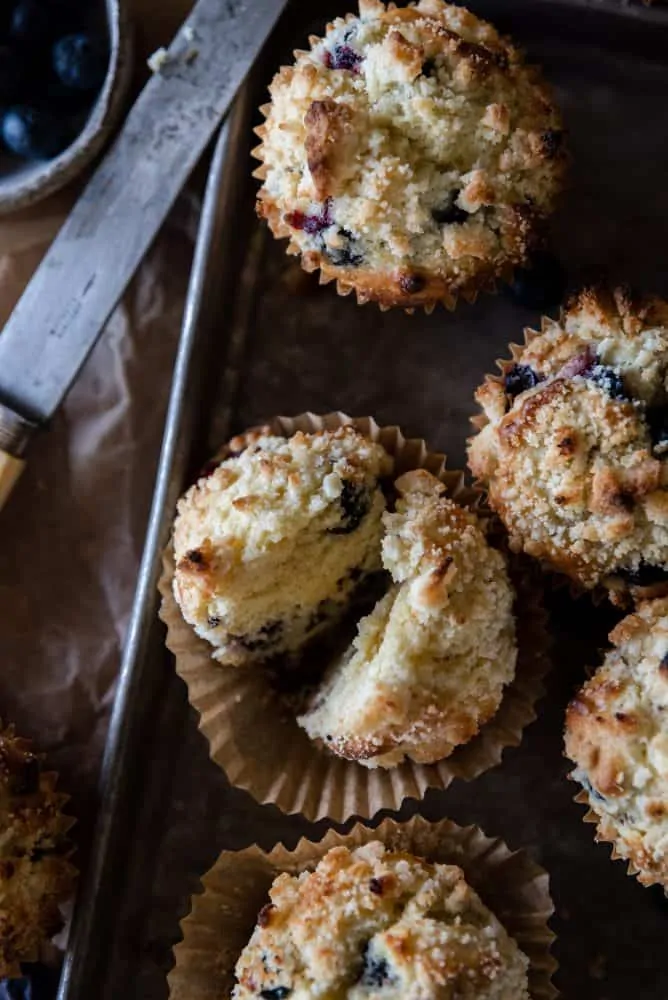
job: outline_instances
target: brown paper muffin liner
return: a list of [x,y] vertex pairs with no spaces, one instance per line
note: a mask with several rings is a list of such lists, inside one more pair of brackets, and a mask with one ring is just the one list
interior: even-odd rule
[[[333,755],[313,744],[271,689],[263,672],[222,666],[212,659],[211,648],[184,620],[172,593],[173,553],[171,542],[165,553],[163,573],[159,585],[162,597],[161,618],[167,626],[166,644],[175,657],[177,671],[187,685],[190,702],[200,715],[199,725],[209,742],[212,759],[224,769],[231,784],[250,792],[260,803],[272,803],[288,814],[300,813],[312,820],[327,818],[340,823],[353,816],[370,817],[382,809],[397,810],[405,798],[421,798],[429,787],[445,788],[456,778],[470,780],[499,763],[505,747],[520,745],[522,731],[535,717],[534,705],[544,692],[542,680],[549,668],[546,617],[540,598],[540,586],[533,575],[525,572],[525,561],[511,563],[511,577],[517,592],[516,615],[519,656],[515,679],[507,687],[499,710],[472,741],[455,749],[449,757],[430,766],[407,761],[390,770],[369,768]],[[446,469],[445,455],[429,452],[423,440],[406,440],[398,427],[379,427],[372,418],[352,418],[340,412],[319,416],[309,413],[293,418],[277,417],[267,426],[271,433],[290,436],[298,430],[312,432],[350,424],[373,441],[380,442],[395,459],[395,478],[410,469],[426,468],[447,486],[449,496],[468,508],[479,509],[479,494],[463,485],[463,473]]]
[[572,800],[577,804],[586,806],[586,813],[582,818],[582,822],[596,827],[594,838],[596,843],[609,845],[611,849],[611,860],[623,862],[626,866],[628,876],[636,878],[642,886],[661,885],[666,896],[668,896],[668,888],[659,877],[654,877],[644,872],[631,860],[617,850],[615,841],[601,834],[599,826],[600,817],[591,807],[588,792],[581,787]]
[[53,893],[49,910],[54,926],[53,933],[22,953],[16,961],[9,960],[2,945],[0,943],[0,978],[21,977],[21,963],[31,963],[39,961],[56,966],[58,951],[54,940],[70,920],[66,908],[73,896],[78,875],[78,870],[71,861],[75,849],[67,835],[77,820],[62,811],[70,800],[70,795],[56,791],[60,775],[54,771],[42,771],[41,766],[44,756],[33,749],[32,741],[16,735],[14,725],[5,726],[0,719],[0,739],[9,740],[15,751],[39,762],[39,790],[47,799],[33,808],[44,811],[49,818],[51,834],[59,840],[62,851],[44,859],[43,864],[48,865],[48,874],[52,881]]
[[203,893],[192,898],[192,911],[181,923],[183,939],[174,949],[175,966],[168,978],[171,1000],[219,1000],[232,992],[236,962],[252,933],[260,908],[265,904],[270,884],[281,871],[296,874],[313,867],[334,846],[358,847],[376,839],[393,849],[408,851],[436,863],[455,864],[462,868],[469,884],[475,889],[529,959],[529,984],[532,1000],[550,1000],[558,995],[551,981],[558,964],[550,952],[555,936],[547,924],[553,912],[547,873],[522,852],[511,852],[502,840],[489,838],[477,827],[462,828],[447,820],[432,824],[417,816],[404,824],[386,818],[375,830],[359,824],[346,835],[330,830],[318,844],[302,839],[292,853],[280,845],[267,855],[256,846],[237,852],[223,852],[210,871],[202,878]]

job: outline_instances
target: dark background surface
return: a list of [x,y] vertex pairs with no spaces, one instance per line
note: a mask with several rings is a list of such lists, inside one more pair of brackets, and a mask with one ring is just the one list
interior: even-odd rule
[[[408,435],[424,436],[432,449],[446,451],[454,468],[463,466],[474,389],[526,323],[539,319],[499,296],[430,316],[387,313],[337,297],[332,287],[321,288],[254,222],[250,182],[235,227],[235,273],[227,275],[231,292],[219,303],[208,339],[207,374],[197,398],[185,401],[200,414],[201,431],[193,442],[190,467],[195,468],[224,436],[275,414],[343,409],[355,415],[373,414],[381,423],[399,423]],[[522,747],[506,751],[502,766],[467,785],[457,781],[444,793],[430,793],[419,808],[425,816],[478,824],[490,835],[501,835],[512,848],[524,847],[550,872],[556,911],[558,985],[566,998],[666,1000],[668,972],[661,950],[668,931],[668,907],[660,890],[644,890],[609,858],[609,847],[594,845],[592,828],[582,824],[583,808],[574,804],[562,750],[563,708],[618,616],[586,598],[574,602],[563,589],[549,598],[554,634],[554,666],[537,721],[527,729]],[[555,218],[554,239],[574,286],[604,272],[654,291],[668,293],[664,254],[668,217],[667,162],[668,64],[662,62],[668,31],[606,12],[602,2],[592,11],[566,4],[491,2],[469,5],[512,33],[543,66],[561,101],[574,157],[572,188]],[[106,997],[162,998],[167,995],[165,974],[188,897],[220,851],[257,842],[267,849],[280,839],[291,847],[302,834],[316,840],[326,829],[257,805],[246,794],[230,790],[219,770],[212,764],[168,655],[155,650],[163,665],[135,774],[142,792],[136,801],[127,857],[116,876],[125,893],[121,912],[114,913],[115,939],[104,942]],[[258,75],[263,86],[291,48],[323,24],[305,3],[291,7]],[[251,170],[246,147],[234,152],[243,176]],[[410,801],[400,815],[410,815],[419,806]]]

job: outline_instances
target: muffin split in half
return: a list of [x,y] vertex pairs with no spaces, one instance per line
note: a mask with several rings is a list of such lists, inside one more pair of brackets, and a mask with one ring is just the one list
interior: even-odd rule
[[505,685],[513,679],[517,655],[512,593],[503,556],[489,546],[475,517],[448,498],[441,483],[423,469],[403,475],[395,484],[400,497],[394,513],[384,513],[383,563],[394,581],[388,593],[359,624],[357,637],[347,655],[330,670],[310,711],[299,720],[311,737],[323,741],[332,751],[370,766],[393,766],[408,756],[418,762],[431,762],[448,756],[457,745],[468,742],[498,709]]

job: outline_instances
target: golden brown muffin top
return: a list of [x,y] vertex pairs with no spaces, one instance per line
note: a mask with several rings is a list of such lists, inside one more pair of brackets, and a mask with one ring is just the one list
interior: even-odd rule
[[329,851],[314,870],[295,877],[282,873],[270,889],[270,901],[260,913],[257,926],[236,967],[235,1000],[257,997],[288,998],[309,997],[325,1000],[433,1000],[528,1000],[526,957],[464,879],[462,871],[453,865],[431,864],[407,853],[390,851],[377,841],[352,851],[340,846]]
[[436,0],[425,0],[401,9],[372,0],[361,0],[359,17],[349,15],[330,24],[324,38],[311,37],[311,50],[297,52],[295,65],[281,69],[273,81],[257,154],[263,161],[258,207],[276,236],[288,236],[307,269],[321,268],[324,275],[356,288],[361,300],[374,299],[386,305],[412,305],[454,300],[459,292],[473,292],[509,266],[525,260],[540,220],[550,212],[561,185],[566,160],[560,116],[536,69],[526,65],[517,49],[490,25],[462,8]]
[[668,598],[643,603],[636,611],[622,620],[609,636],[614,648],[607,654],[603,663],[570,704],[566,724],[566,754],[578,765],[572,775],[587,791],[590,805],[599,818],[599,832],[604,839],[613,842],[619,854],[631,861],[640,871],[639,879],[647,885],[657,881],[668,888],[668,733],[665,722],[668,705]]
[[476,395],[488,422],[470,443],[470,467],[489,489],[490,504],[498,511],[510,533],[513,546],[543,560],[590,588],[602,583],[614,593],[668,582],[668,306],[661,299],[636,297],[627,290],[587,289],[573,299],[558,321],[546,320],[540,335],[530,333],[527,344],[515,352],[515,364],[508,367],[503,378],[488,379]]

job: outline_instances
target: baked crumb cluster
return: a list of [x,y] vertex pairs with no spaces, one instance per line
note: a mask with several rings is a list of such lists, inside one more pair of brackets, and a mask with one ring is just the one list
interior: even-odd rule
[[591,808],[598,815],[598,831],[601,838],[613,843],[618,853],[638,868],[640,881],[647,885],[657,882],[668,888],[668,730],[666,726],[668,707],[668,598],[642,603],[635,612],[623,619],[610,635],[614,647],[606,656],[602,665],[569,705],[566,724],[566,754],[577,764],[572,776],[586,788]]
[[528,1000],[527,959],[493,914],[466,883],[462,871],[456,866],[428,863],[409,854],[390,851],[377,841],[350,852],[345,846],[331,849],[313,871],[294,876],[283,873],[272,884],[269,903],[261,910],[255,930],[236,967],[237,984],[232,994],[235,1000],[318,998],[322,1000],[361,1000],[380,997],[384,1000]]
[[542,333],[531,338],[501,379],[488,380],[476,393],[487,422],[469,445],[470,468],[488,487],[490,505],[500,514],[515,548],[543,560],[588,588],[603,584],[614,599],[627,590],[656,597],[668,581],[668,304],[658,299],[639,299],[623,288],[612,293],[589,289],[573,299],[559,321],[546,321]]
[[180,501],[174,530],[175,570],[174,593],[186,621],[214,647],[214,658],[225,664],[241,666],[295,650],[343,612],[363,577],[380,569],[380,542],[385,501],[380,481],[392,471],[392,461],[383,448],[346,426],[334,432],[297,433],[289,439],[261,433],[230,442],[231,455],[195,484]]
[[457,745],[468,742],[499,708],[504,688],[514,677],[516,658],[513,594],[503,556],[489,546],[474,516],[447,498],[443,485],[423,469],[403,475],[395,484],[399,496],[394,513],[384,513],[383,564],[394,584],[369,615],[361,621],[352,647],[326,678],[310,711],[299,720],[311,738],[321,740],[331,751],[369,766],[394,766],[408,756],[418,762],[432,762],[448,756]]
[[0,730],[0,879],[0,978],[17,974],[20,961],[35,961],[40,947],[62,928],[59,905],[73,890],[74,870],[67,861],[68,847],[65,834],[71,822],[62,816],[61,808],[67,798],[55,791],[55,775],[42,773],[40,758],[31,751],[29,743],[15,736],[13,730]]
[[375,300],[384,305],[432,305],[440,300],[452,306],[459,294],[471,295],[513,265],[524,261],[560,188],[566,160],[560,116],[536,69],[526,65],[518,51],[491,26],[462,8],[434,0],[423,0],[402,9],[373,0],[360,0],[360,14],[334,20],[324,38],[311,37],[311,50],[298,52],[294,66],[282,68],[273,81],[257,155],[263,162],[256,175],[263,179],[257,205],[276,237],[288,237],[307,270],[321,269],[324,278],[338,278],[342,289],[356,288],[360,301]]

